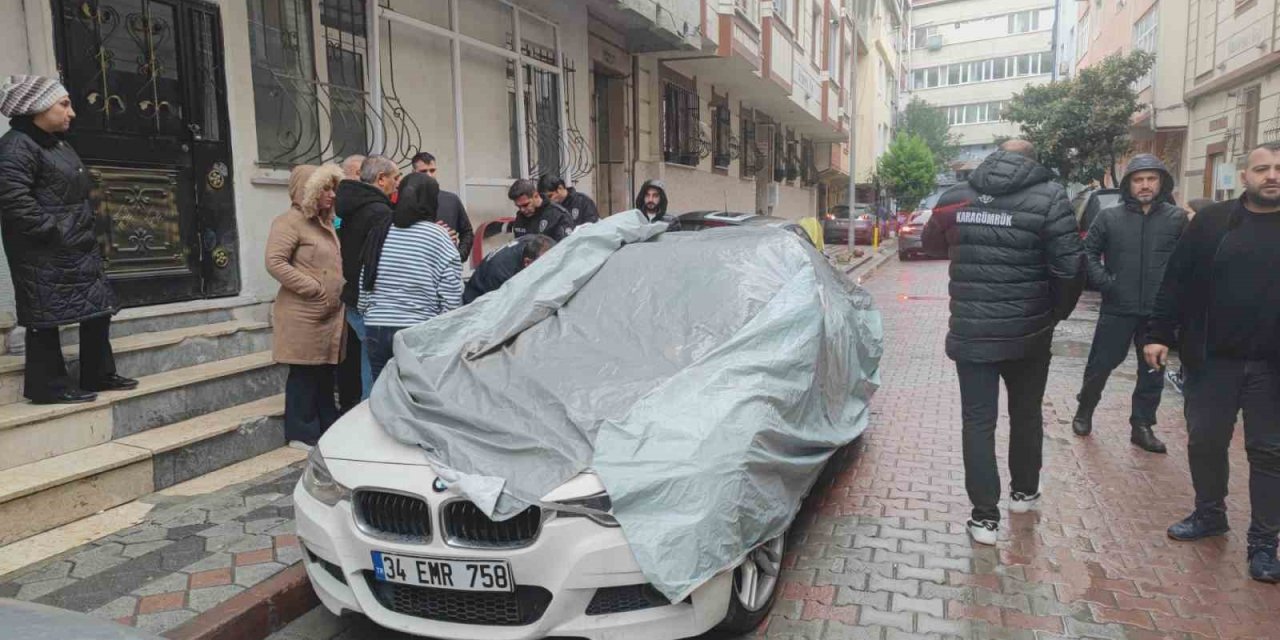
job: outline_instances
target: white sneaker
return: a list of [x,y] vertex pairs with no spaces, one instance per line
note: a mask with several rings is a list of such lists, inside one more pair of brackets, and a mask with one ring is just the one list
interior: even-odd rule
[[1025,513],[1038,508],[1038,504],[1041,498],[1041,492],[1039,490],[1033,494],[1027,494],[1020,492],[1012,492],[1010,496],[1009,511],[1012,513]]
[[305,443],[301,441],[293,440],[288,443],[288,447],[306,452],[312,451],[314,447]]
[[970,519],[967,523],[967,529],[972,539],[977,543],[990,546],[996,544],[998,537],[998,530],[999,526],[997,521],[989,520],[977,521]]

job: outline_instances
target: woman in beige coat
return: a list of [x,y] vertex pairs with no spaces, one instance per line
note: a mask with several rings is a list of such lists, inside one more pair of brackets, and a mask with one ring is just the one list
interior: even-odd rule
[[286,389],[285,433],[292,446],[306,449],[314,446],[322,434],[338,417],[334,396],[334,371],[345,350],[344,308],[339,298],[344,282],[339,242],[333,225],[335,189],[343,174],[337,165],[305,166],[295,167],[290,176],[289,191],[292,207],[273,221],[267,242],[266,269],[281,285],[273,306],[274,360],[290,365]]

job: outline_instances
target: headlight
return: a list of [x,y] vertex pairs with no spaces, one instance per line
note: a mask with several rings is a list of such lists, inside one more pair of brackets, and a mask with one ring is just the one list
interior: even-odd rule
[[585,517],[605,527],[616,527],[620,526],[616,519],[608,513],[612,510],[611,498],[604,492],[587,497],[560,501],[553,504],[549,507],[556,511],[559,517]]
[[326,466],[318,446],[309,453],[307,464],[300,482],[306,492],[319,501],[329,506],[333,506],[342,500],[350,498],[352,491],[335,481]]

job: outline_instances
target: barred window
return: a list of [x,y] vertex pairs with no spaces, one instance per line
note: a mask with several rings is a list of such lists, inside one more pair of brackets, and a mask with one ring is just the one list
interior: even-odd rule
[[722,102],[714,107],[713,112],[714,121],[713,126],[713,166],[722,169],[727,169],[731,161],[731,116],[729,104]]
[[663,157],[666,162],[696,166],[699,160],[698,146],[699,134],[698,128],[699,114],[699,105],[696,93],[667,81],[663,88],[663,109],[662,113],[663,131]]

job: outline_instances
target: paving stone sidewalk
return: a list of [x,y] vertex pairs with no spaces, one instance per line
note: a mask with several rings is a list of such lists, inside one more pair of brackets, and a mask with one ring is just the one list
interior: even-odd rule
[[247,482],[199,496],[168,497],[157,493],[143,499],[159,504],[144,522],[0,578],[0,596],[35,602],[86,613],[157,634],[168,631],[278,573],[300,560],[302,552],[294,535],[291,493],[304,463],[296,463]]
[[[1090,438],[1075,438],[1069,426],[1097,314],[1097,294],[1087,294],[1073,318],[1059,326],[1045,405],[1044,498],[1040,512],[1005,517],[1000,543],[993,548],[972,545],[963,529],[970,507],[965,492],[960,437],[960,402],[954,367],[942,349],[948,321],[947,262],[889,262],[866,283],[883,312],[886,339],[881,388],[873,402],[872,426],[866,436],[835,459],[803,510],[787,557],[784,590],[771,619],[757,634],[769,639],[1013,638],[1017,639],[1278,638],[1280,587],[1256,583],[1246,576],[1244,535],[1248,522],[1247,466],[1240,436],[1233,442],[1230,514],[1234,531],[1225,537],[1192,544],[1167,540],[1164,528],[1186,515],[1192,504],[1181,396],[1166,390],[1156,431],[1170,446],[1166,457],[1142,452],[1128,443],[1129,396],[1137,375],[1133,357],[1113,375]],[[997,447],[1006,483],[1007,413],[1002,415]]]

